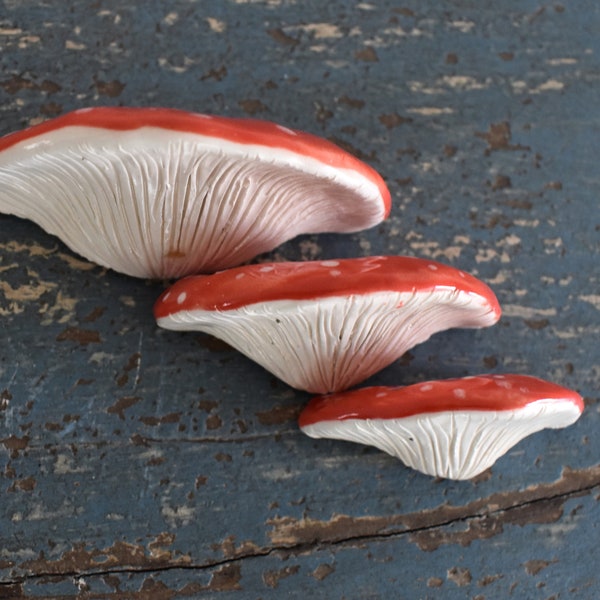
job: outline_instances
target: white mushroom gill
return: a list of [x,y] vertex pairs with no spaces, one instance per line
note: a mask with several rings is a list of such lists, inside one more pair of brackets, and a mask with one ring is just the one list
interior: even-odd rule
[[136,277],[173,278],[196,272],[209,272],[237,265],[302,233],[330,231],[354,231],[375,225],[385,216],[376,185],[352,170],[337,169],[290,151],[236,143],[150,127],[128,131],[114,131],[90,127],[69,127],[44,134],[43,140],[27,140],[0,152],[0,211],[33,220],[45,230],[61,238],[72,250],[99,264]]
[[315,393],[324,393],[346,389],[362,381],[391,363],[416,344],[423,342],[436,332],[455,327],[479,327],[493,324],[497,318],[482,297],[452,290],[424,292],[380,292],[368,295],[353,295],[306,301],[283,300],[253,304],[228,311],[182,310],[158,319],[158,324],[166,329],[203,331],[222,339],[293,387]]
[[304,426],[302,431],[313,438],[328,438],[348,441],[370,445],[398,458],[406,465],[428,475],[460,480],[473,478],[490,467],[503,455],[525,437],[545,428],[562,428],[575,422],[581,414],[575,405],[554,400],[539,400],[517,410],[481,411],[448,411],[418,415],[396,419],[351,419],[319,422]]

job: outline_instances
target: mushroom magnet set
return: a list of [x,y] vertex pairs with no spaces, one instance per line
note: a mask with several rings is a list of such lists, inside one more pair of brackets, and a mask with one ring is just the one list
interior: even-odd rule
[[390,211],[390,194],[381,177],[372,168],[326,140],[268,122],[211,116],[168,109],[136,108],[93,108],[80,110],[0,138],[0,211],[32,220],[86,258],[98,264],[132,276],[146,278],[173,278],[236,266],[302,233],[351,232],[371,227],[383,220]]
[[346,392],[438,332],[454,328],[492,327],[502,315],[497,298],[486,284],[464,271],[433,261],[403,256],[378,256],[331,260],[240,265],[302,233],[353,232],[376,226],[390,213],[390,194],[381,176],[372,168],[326,140],[265,121],[226,118],[167,109],[135,108],[95,108],[79,110],[0,139],[0,211],[29,219],[63,240],[71,249],[98,264],[135,277],[179,279],[158,298],[153,311],[160,328],[199,331],[219,337],[293,387],[321,395],[308,403],[298,422],[306,435],[353,441],[376,446],[425,474],[463,480],[481,473],[522,438],[541,429],[565,427],[576,421],[584,407],[578,393],[526,375],[493,375],[428,382],[396,388],[373,387]]

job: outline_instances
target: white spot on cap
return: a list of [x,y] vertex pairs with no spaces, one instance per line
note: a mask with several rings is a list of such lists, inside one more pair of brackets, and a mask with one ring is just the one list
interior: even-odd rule
[[434,271],[438,270],[438,266],[434,264],[429,264],[428,267],[430,270]]
[[340,265],[339,261],[333,260],[332,260],[321,261],[320,265],[324,267],[336,267]]
[[264,266],[260,268],[259,271],[260,272],[264,273],[273,271],[275,267],[273,266]]
[[289,135],[293,135],[296,136],[297,134],[296,132],[290,129],[280,125],[277,125],[277,128],[281,131]]
[[245,273],[241,272],[243,273],[238,273],[235,278],[237,280],[242,279],[245,275]]
[[459,275],[461,278],[465,278],[466,276],[466,275],[463,271],[459,271]]
[[512,388],[512,384],[508,381],[504,379],[497,379],[495,384],[499,387],[506,389],[510,389]]
[[529,388],[525,387],[520,387],[519,389],[522,393],[526,394],[530,392]]
[[171,294],[170,290],[163,295],[162,301],[164,302],[167,301]]
[[330,275],[336,277],[341,275],[342,274],[341,271],[335,269],[331,269],[333,270],[329,271]]
[[183,304],[185,301],[187,297],[187,293],[185,292],[181,292],[177,298],[177,303],[179,304]]
[[456,398],[463,399],[466,397],[466,393],[464,389],[460,388],[457,388],[453,390],[453,393]]
[[423,392],[425,392],[429,391],[433,389],[433,385],[431,384],[425,384],[421,386],[420,386],[419,390]]
[[387,392],[383,391],[382,392],[378,392],[375,396],[377,398],[382,398],[387,396],[388,394]]

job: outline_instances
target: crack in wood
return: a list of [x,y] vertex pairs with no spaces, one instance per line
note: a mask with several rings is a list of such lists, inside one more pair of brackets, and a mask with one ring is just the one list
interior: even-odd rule
[[[149,559],[146,565],[141,559],[136,566],[126,565],[102,569],[56,569],[58,561],[46,561],[48,568],[0,582],[0,591],[32,581],[50,577],[104,577],[121,574],[153,574],[175,570],[196,571],[213,571],[237,565],[242,561],[276,555],[287,557],[321,550],[330,547],[348,547],[390,539],[406,537],[424,551],[432,551],[444,544],[458,544],[466,546],[476,539],[485,539],[501,533],[504,525],[520,525],[554,522],[562,517],[564,503],[573,498],[587,495],[600,486],[600,464],[586,469],[576,470],[566,469],[556,482],[531,486],[518,492],[499,492],[465,505],[453,507],[446,505],[412,514],[383,517],[347,517],[341,514],[328,521],[279,519],[279,529],[270,532],[273,545],[261,547],[251,543],[244,543],[237,549],[231,544],[227,545],[227,557],[202,563],[182,562],[167,562],[155,564]],[[447,530],[461,524],[467,525],[465,529],[454,531]],[[496,503],[504,497],[504,504]]]

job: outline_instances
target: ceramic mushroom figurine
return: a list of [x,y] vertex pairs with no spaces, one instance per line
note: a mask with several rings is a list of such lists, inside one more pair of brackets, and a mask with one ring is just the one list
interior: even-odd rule
[[206,276],[194,276],[178,281],[156,301],[154,312],[159,326],[167,329],[203,331],[222,339],[293,387],[315,393],[324,393],[345,389],[360,382],[391,363],[413,346],[426,340],[436,332],[455,327],[479,328],[493,325],[500,317],[500,307],[494,294],[486,284],[462,271],[430,260],[399,256],[378,256],[365,258],[303,262],[289,262],[249,265]]
[[501,456],[526,436],[546,428],[561,428],[572,424],[578,419],[584,408],[583,400],[576,392],[534,377],[518,375],[489,375],[441,381],[432,381],[401,387],[372,387],[312,399],[299,417],[299,426],[304,433],[315,438],[332,438],[372,445],[402,460],[406,465],[426,474],[453,479],[469,479],[489,468]]
[[79,110],[0,139],[0,211],[30,219],[91,261],[129,275],[146,278],[177,278],[191,273],[210,272],[238,265],[302,233],[350,232],[372,227],[384,219],[390,210],[390,194],[381,177],[373,169],[326,140],[268,122],[203,115],[167,109],[131,108],[95,108]]

